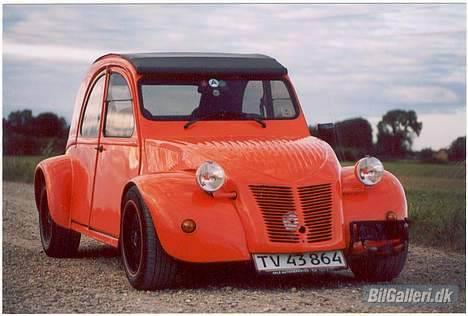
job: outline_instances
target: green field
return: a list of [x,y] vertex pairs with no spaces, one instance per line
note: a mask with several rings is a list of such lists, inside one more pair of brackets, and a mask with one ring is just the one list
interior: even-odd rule
[[[398,162],[384,162],[385,168],[396,175],[403,183],[407,196],[411,226],[411,240],[416,243],[461,251],[465,250],[465,227],[466,219],[465,212],[466,206],[465,197],[466,189],[465,178],[466,168],[465,163],[451,164],[426,164],[408,161],[400,161]],[[7,181],[33,182],[35,164],[46,157],[38,156],[29,157],[3,157],[3,179]]]
[[42,160],[48,157],[44,156],[3,156],[3,181],[14,181],[32,183],[34,178],[34,173],[36,165]]
[[425,164],[414,162],[402,162],[384,162],[386,169],[395,174],[403,184],[407,195],[408,209],[411,224],[410,228],[411,240],[418,243],[432,246],[436,246],[464,252],[466,239],[465,229],[466,221],[466,184],[465,179],[466,167],[464,162],[450,165],[432,164]]

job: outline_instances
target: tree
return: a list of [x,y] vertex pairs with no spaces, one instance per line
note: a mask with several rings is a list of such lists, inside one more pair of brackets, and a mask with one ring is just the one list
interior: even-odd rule
[[38,116],[34,118],[34,131],[36,136],[45,137],[60,137],[66,135],[67,126],[66,122],[63,118],[59,118],[56,114],[48,112],[46,113],[42,113],[38,115]]
[[372,126],[366,119],[362,118],[353,118],[347,120],[341,121],[336,123],[337,140],[338,146],[346,148],[355,148],[364,151],[368,153],[372,150],[373,146],[372,137]]
[[379,153],[393,157],[402,157],[411,150],[414,138],[420,135],[422,128],[422,122],[418,121],[415,111],[393,110],[386,113],[378,124],[377,146]]
[[68,133],[68,126],[64,118],[60,117],[53,113],[42,113],[34,117],[31,110],[14,111],[8,115],[8,119],[3,119],[3,155],[31,155],[61,153],[65,147]]
[[20,134],[32,134],[32,129],[34,125],[33,122],[34,117],[33,119],[32,111],[30,110],[21,110],[23,111],[19,111],[11,112],[8,116],[8,125],[11,129],[13,131]]
[[309,126],[310,134],[319,137],[329,143],[341,160],[352,161],[359,159],[369,154],[373,151],[372,130],[371,124],[365,118],[352,118],[334,124],[335,128],[328,131],[320,133],[316,127]]
[[451,143],[451,144],[448,151],[449,151],[449,160],[456,161],[462,161],[466,160],[466,136],[462,137],[459,137]]
[[419,152],[418,157],[420,161],[425,162],[434,162],[434,154],[435,152],[431,149],[433,148],[427,147],[429,148],[424,148]]

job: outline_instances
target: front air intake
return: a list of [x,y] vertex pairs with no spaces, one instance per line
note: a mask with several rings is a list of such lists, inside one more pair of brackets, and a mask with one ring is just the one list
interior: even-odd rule
[[291,230],[290,226],[284,224],[285,220],[289,220],[294,222],[294,218],[289,214],[295,214],[296,209],[293,192],[291,187],[258,185],[249,185],[256,200],[258,206],[262,213],[270,242],[296,243],[300,242],[299,235],[295,229]]
[[[331,184],[322,184],[298,187],[297,191],[291,187],[283,186],[251,185],[249,186],[251,190],[263,217],[266,229],[270,242],[287,243],[297,243],[304,242],[313,243],[327,241],[332,239],[333,225],[333,208],[332,189]],[[300,205],[296,205],[296,199]]]
[[321,185],[316,185],[301,187],[298,188],[305,226],[307,227],[307,241],[311,243],[325,241],[332,239],[332,193],[331,184],[325,184]]

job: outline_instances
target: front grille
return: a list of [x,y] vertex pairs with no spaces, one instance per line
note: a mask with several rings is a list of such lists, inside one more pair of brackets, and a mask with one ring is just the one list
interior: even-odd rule
[[304,219],[304,223],[307,229],[307,238],[308,242],[318,242],[330,240],[332,237],[332,193],[331,184],[319,185],[307,186],[298,188]]
[[251,185],[250,188],[262,213],[269,238],[271,242],[295,243],[299,242],[299,234],[295,231],[287,230],[283,222],[284,217],[288,215],[288,213],[294,213],[296,209],[294,199],[294,195],[292,189],[288,187],[276,186]]
[[325,241],[332,239],[332,189],[331,184],[322,184],[318,185],[305,186],[297,188],[298,200],[301,203],[299,208],[296,207],[295,198],[296,192],[292,188],[284,186],[250,185],[251,190],[263,217],[268,236],[271,242],[294,243],[305,242],[304,235],[307,242],[311,243]]

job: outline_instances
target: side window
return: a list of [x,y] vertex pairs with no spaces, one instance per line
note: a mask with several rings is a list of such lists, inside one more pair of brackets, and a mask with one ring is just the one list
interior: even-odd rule
[[107,104],[107,108],[104,132],[104,136],[111,137],[130,137],[133,135],[134,127],[133,104],[129,88],[127,82],[123,76],[117,73],[112,73],[110,77],[108,93],[106,102]]
[[242,112],[246,113],[255,114],[261,115],[263,118],[265,113],[264,104],[262,104],[262,99],[264,95],[263,86],[262,81],[248,81],[244,91],[243,102],[243,107]]
[[101,113],[105,80],[105,76],[103,75],[95,82],[91,92],[88,98],[82,123],[80,132],[81,136],[86,137],[97,137],[100,125]]
[[279,118],[290,118],[295,116],[296,114],[293,103],[291,99],[287,88],[283,81],[276,80],[271,81],[272,101],[274,117]]

